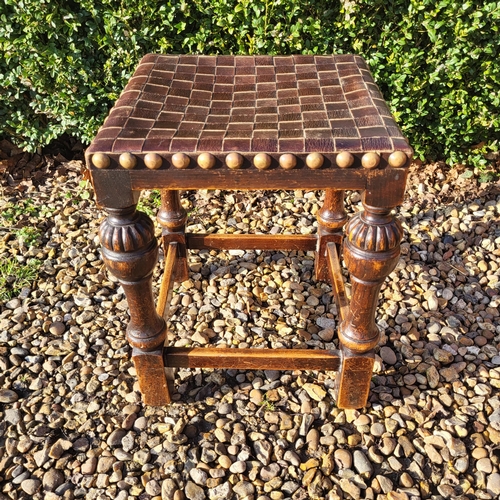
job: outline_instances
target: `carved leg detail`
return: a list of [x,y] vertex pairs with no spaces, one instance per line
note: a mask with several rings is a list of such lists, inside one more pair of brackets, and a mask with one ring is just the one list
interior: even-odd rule
[[326,245],[331,242],[340,243],[342,235],[341,231],[347,221],[347,217],[344,206],[344,191],[330,189],[326,189],[325,196],[325,200],[317,215],[318,225],[318,247],[316,255],[315,270],[316,280],[327,281],[330,277],[328,269]]
[[101,225],[100,232],[103,260],[110,272],[118,278],[126,294],[130,313],[130,320],[127,330],[127,338],[133,349],[132,356],[137,372],[141,393],[146,404],[157,405],[167,404],[170,400],[162,357],[163,344],[166,336],[166,323],[156,312],[152,290],[152,273],[158,258],[158,248],[152,221],[144,214],[135,210],[135,205],[124,209],[108,209],[109,216]]
[[380,289],[385,279],[395,267],[399,259],[402,228],[400,224],[390,213],[390,209],[372,207],[364,205],[365,211],[354,216],[347,225],[343,253],[346,264],[351,276],[352,289],[350,306],[347,318],[342,322],[339,331],[343,360],[341,369],[337,379],[338,399],[337,403],[340,408],[360,408],[366,406],[372,373],[374,356],[374,348],[378,342],[380,333],[375,322],[375,315]]
[[177,242],[177,257],[173,277],[174,281],[179,282],[187,281],[189,274],[187,256],[185,234],[185,226],[187,218],[186,212],[182,206],[178,190],[162,190],[161,195],[161,207],[158,213],[157,220],[163,228],[163,243],[166,256],[168,245],[172,242]]

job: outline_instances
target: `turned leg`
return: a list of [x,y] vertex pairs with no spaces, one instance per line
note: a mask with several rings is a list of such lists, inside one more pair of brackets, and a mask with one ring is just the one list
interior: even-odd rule
[[163,346],[166,335],[165,321],[156,313],[152,290],[152,273],[158,258],[158,247],[151,218],[135,210],[136,205],[121,209],[108,209],[109,215],[100,227],[100,236],[103,260],[110,272],[118,278],[126,294],[130,312],[130,320],[127,330],[127,338],[132,348],[132,358],[135,366],[144,403],[152,405],[164,405],[170,401],[163,361]]
[[344,205],[344,191],[340,190],[326,189],[324,203],[317,215],[318,225],[318,249],[316,253],[315,273],[317,280],[326,281],[330,278],[327,261],[327,244],[333,242],[340,244],[342,237],[342,229],[347,221],[347,217]]
[[177,252],[176,265],[174,269],[173,278],[174,282],[182,282],[187,280],[189,276],[188,269],[186,245],[185,232],[185,226],[187,218],[186,212],[182,206],[178,190],[162,190],[161,195],[161,206],[157,216],[157,220],[163,228],[162,234],[163,236],[163,243],[166,255],[169,244],[172,242],[177,242]]
[[391,208],[377,208],[364,204],[364,211],[354,216],[347,225],[343,253],[345,262],[351,277],[352,288],[350,306],[347,316],[340,326],[339,333],[342,355],[342,365],[337,380],[337,405],[341,408],[360,408],[366,405],[368,397],[374,362],[374,349],[378,342],[380,333],[375,321],[375,315],[380,289],[385,279],[394,269],[399,259],[402,228],[400,224],[391,214]]

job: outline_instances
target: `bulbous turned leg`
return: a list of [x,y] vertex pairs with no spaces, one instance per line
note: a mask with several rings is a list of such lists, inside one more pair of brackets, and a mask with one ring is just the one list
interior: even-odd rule
[[133,349],[132,358],[137,372],[141,393],[146,404],[155,405],[167,404],[170,400],[163,362],[163,346],[166,335],[166,323],[156,312],[152,289],[152,273],[158,258],[158,247],[151,218],[136,210],[134,205],[124,209],[108,209],[109,215],[100,227],[100,236],[103,260],[110,272],[118,278],[126,294],[130,313],[130,320],[127,330],[127,338]]
[[173,280],[177,282],[187,281],[189,275],[189,271],[187,261],[187,257],[185,233],[185,226],[187,218],[186,212],[182,206],[178,190],[161,190],[161,206],[157,216],[157,220],[163,228],[162,232],[164,249],[166,254],[168,246],[171,242],[177,242],[177,258],[173,276]]
[[340,190],[326,189],[324,203],[317,215],[318,225],[318,249],[316,253],[315,268],[315,275],[317,280],[327,281],[330,278],[327,261],[327,253],[326,244],[333,242],[339,244],[342,238],[342,229],[347,221],[347,215],[344,206],[344,191]]
[[375,315],[380,289],[385,279],[394,269],[399,259],[401,238],[403,233],[401,225],[391,214],[390,208],[378,208],[364,205],[365,210],[352,218],[347,225],[343,253],[345,262],[351,276],[352,289],[350,306],[347,318],[341,323],[339,332],[342,354],[342,365],[337,380],[337,405],[341,408],[363,408],[367,403],[374,362],[374,348],[378,342],[380,333],[375,321]]

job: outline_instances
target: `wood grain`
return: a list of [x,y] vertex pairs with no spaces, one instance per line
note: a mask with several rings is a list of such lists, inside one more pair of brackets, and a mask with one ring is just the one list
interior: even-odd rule
[[293,250],[312,251],[316,250],[317,238],[315,235],[271,235],[249,234],[206,234],[186,233],[186,243],[188,249],[203,249],[208,248],[226,250],[236,249],[247,250]]
[[362,408],[366,405],[369,393],[374,361],[373,353],[368,353],[364,355],[348,356],[343,356],[342,361],[342,367],[337,377],[337,408],[354,409]]
[[367,179],[366,189],[362,195],[362,200],[365,205],[383,208],[393,208],[403,203],[408,171],[407,169],[390,169],[377,170],[370,170]]
[[178,243],[173,242],[168,245],[168,249],[165,261],[164,273],[163,276],[157,303],[157,311],[158,315],[163,317],[166,320],[167,305],[170,303],[173,285],[173,277],[176,260],[177,249]]
[[164,352],[165,364],[170,367],[195,368],[239,369],[244,370],[260,370],[264,369],[275,370],[310,370],[333,371],[339,370],[340,360],[338,351],[311,350],[305,349],[262,349],[250,348],[246,349],[216,348],[166,348]]
[[137,374],[140,389],[143,399],[144,404],[155,406],[160,406],[169,404],[171,400],[169,390],[168,384],[164,368],[164,362],[161,348],[154,351],[146,352],[136,349],[132,349],[132,358]]
[[[234,189],[245,190],[268,189],[324,189],[328,187],[339,189],[361,190],[365,189],[368,176],[374,172],[358,169],[324,169],[312,170],[306,167],[285,170],[278,167],[263,171],[253,168],[244,168],[237,170],[221,167],[210,170],[205,170],[197,168],[188,168],[184,170],[170,169],[152,171],[148,169],[127,171],[132,189],[179,189],[183,190],[202,189]],[[95,176],[110,170],[96,171]],[[382,172],[394,172],[394,170],[386,169]]]
[[340,315],[341,319],[344,320],[348,317],[349,305],[345,291],[344,282],[337,250],[337,246],[334,242],[327,244],[327,258],[331,279],[333,286],[334,295]]

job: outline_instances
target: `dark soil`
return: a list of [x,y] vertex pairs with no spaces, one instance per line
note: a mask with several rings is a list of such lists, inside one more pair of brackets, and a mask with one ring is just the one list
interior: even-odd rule
[[25,152],[7,140],[0,140],[0,185],[13,188],[20,187],[27,181],[37,184],[43,181],[45,177],[50,176],[62,168],[68,168],[72,170],[79,169],[83,174],[84,168],[84,146],[74,138],[67,136],[63,136],[38,152],[34,153]]

